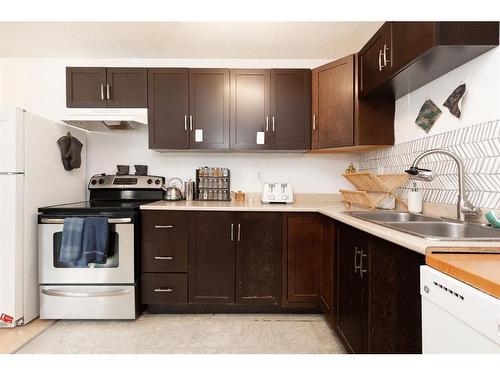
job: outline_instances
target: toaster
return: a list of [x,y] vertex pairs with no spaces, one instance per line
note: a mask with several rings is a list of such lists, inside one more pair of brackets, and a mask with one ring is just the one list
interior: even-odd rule
[[293,203],[293,194],[291,184],[287,183],[264,183],[263,187],[262,196],[262,200],[261,198],[262,203]]

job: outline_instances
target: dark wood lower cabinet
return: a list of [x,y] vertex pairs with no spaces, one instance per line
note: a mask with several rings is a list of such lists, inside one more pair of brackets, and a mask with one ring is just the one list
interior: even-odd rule
[[240,212],[190,212],[144,211],[142,215],[141,288],[141,301],[152,313],[171,312],[277,312],[322,311],[330,325],[334,328],[349,353],[421,353],[421,310],[419,288],[419,268],[424,262],[424,256],[327,217],[314,213]]
[[336,283],[337,270],[336,247],[335,238],[336,238],[334,221],[326,217],[323,217],[323,241],[321,249],[320,290],[320,306],[323,313],[331,325],[334,326],[336,322],[337,308]]
[[347,350],[354,353],[421,353],[421,316],[419,286],[419,266],[424,263],[424,256],[397,245],[367,234],[352,227],[340,223],[338,230],[338,316],[336,329]]
[[319,304],[320,282],[320,271],[322,240],[322,221],[320,215],[309,213],[302,214],[288,214],[285,219],[286,234],[285,239],[283,267],[286,272],[284,276],[284,301],[285,305],[301,304],[302,305],[316,306]]
[[236,304],[256,304],[279,305],[281,300],[281,260],[282,238],[282,213],[247,213],[243,212],[238,214],[237,220],[236,273]]
[[370,353],[422,353],[421,330],[421,310],[419,266],[425,264],[424,256],[392,243],[376,237],[372,237],[371,241],[369,265],[369,291],[370,303],[369,326],[369,347]]
[[233,304],[235,300],[235,225],[235,214],[228,212],[202,212],[198,213],[191,213],[189,219],[189,303],[204,304]]

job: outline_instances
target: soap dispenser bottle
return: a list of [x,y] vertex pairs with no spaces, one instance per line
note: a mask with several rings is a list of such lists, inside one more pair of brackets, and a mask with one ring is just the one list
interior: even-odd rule
[[422,200],[423,202],[422,193],[417,188],[416,182],[413,182],[413,186],[411,191],[409,192],[408,197],[408,211],[412,213],[421,213],[422,211]]

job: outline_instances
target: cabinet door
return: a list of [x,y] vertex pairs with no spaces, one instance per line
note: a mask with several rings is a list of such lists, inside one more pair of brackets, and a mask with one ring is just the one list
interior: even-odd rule
[[143,68],[107,68],[107,82],[109,94],[107,102],[107,107],[124,108],[147,108],[147,95],[148,97],[147,86],[147,69]]
[[189,92],[190,127],[191,131],[190,144],[190,148],[195,149],[229,149],[229,69],[189,69],[189,83],[190,87]]
[[289,215],[287,218],[286,254],[287,258],[286,265],[287,272],[286,279],[287,288],[286,301],[289,303],[304,303],[317,304],[319,301],[320,277],[321,248],[322,242],[322,225],[320,217],[313,214],[307,215]]
[[106,95],[105,91],[106,81],[106,68],[92,67],[66,67],[66,106],[70,108],[106,107]]
[[325,217],[323,220],[323,241],[321,251],[321,271],[320,294],[320,303],[322,310],[330,324],[334,327],[336,319],[336,277],[337,273],[336,271],[337,261],[335,257],[336,250],[334,224],[333,220]]
[[[259,70],[230,70],[231,95],[230,114],[230,148],[237,150],[269,150],[271,145],[270,138],[270,71],[261,69]],[[260,135],[258,143],[258,132]],[[262,135],[264,139],[261,143]]]
[[349,341],[350,334],[351,316],[353,293],[352,289],[354,274],[354,255],[353,251],[354,247],[352,233],[347,226],[339,223],[337,231],[338,287],[338,304],[337,327],[343,341],[346,342],[347,349],[352,352]]
[[314,100],[313,105],[315,112],[313,111],[312,148],[317,149],[335,147],[350,146],[354,145],[354,55],[351,55],[313,70],[313,83],[312,87]]
[[237,239],[236,282],[236,304],[257,304],[280,305],[281,281],[281,263],[282,241],[282,213],[238,213],[236,233]]
[[392,54],[391,33],[391,22],[386,22],[369,41],[362,49],[359,53],[360,65],[360,82],[359,91],[361,97],[367,94],[384,82],[390,76],[392,63],[391,54]]
[[[368,260],[369,242],[368,235],[363,232],[349,226],[343,225],[339,225],[338,234],[338,309],[337,326],[349,351],[356,353],[362,353],[367,351],[367,324]],[[361,265],[365,272],[361,273]]]
[[159,68],[159,69],[148,69],[148,112],[149,134],[149,148],[158,149],[185,149],[189,147],[188,108],[188,69]]
[[392,22],[392,67],[393,73],[396,73],[431,48],[437,43],[436,24],[435,22]]
[[310,97],[310,81],[311,71],[308,69],[272,69],[271,74],[271,149],[280,150],[306,150],[310,148],[310,131],[309,126],[311,98]]
[[235,215],[227,212],[201,212],[190,214],[189,233],[189,303],[202,304],[233,304],[235,300]]
[[402,247],[376,237],[372,237],[370,248],[370,300],[369,319],[370,323],[369,332],[369,353],[422,353],[421,338],[421,302],[419,284],[419,267],[425,263],[424,256]]

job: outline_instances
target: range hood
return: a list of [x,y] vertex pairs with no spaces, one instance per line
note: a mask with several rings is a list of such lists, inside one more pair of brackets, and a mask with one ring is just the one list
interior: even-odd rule
[[80,128],[89,131],[129,130],[138,128],[140,126],[147,125],[147,108],[68,108],[63,116],[62,122],[68,125]]

